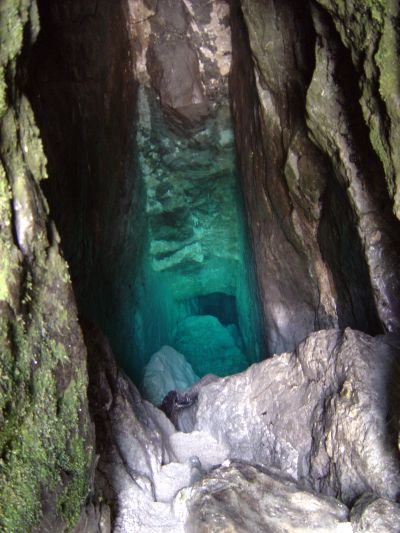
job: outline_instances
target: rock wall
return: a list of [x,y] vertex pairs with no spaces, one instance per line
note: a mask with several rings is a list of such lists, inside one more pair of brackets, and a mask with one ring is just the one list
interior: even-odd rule
[[78,519],[89,490],[93,466],[93,435],[86,398],[87,375],[86,370],[86,350],[77,320],[77,313],[67,265],[60,252],[58,232],[49,217],[47,203],[42,192],[43,179],[47,178],[46,162],[39,133],[31,107],[25,93],[27,59],[40,27],[36,1],[5,0],[0,8],[0,293],[0,530],[12,533],[24,531],[43,531],[60,532],[71,529]]
[[399,112],[393,102],[398,101],[397,72],[392,66],[395,52],[395,34],[396,8],[392,3],[371,2],[362,6],[351,2],[300,2],[250,1],[232,2],[233,63],[231,87],[239,152],[241,159],[248,214],[252,229],[258,275],[262,296],[270,353],[291,349],[310,331],[329,326],[351,326],[371,333],[399,330],[398,285],[399,253],[399,224],[396,218],[395,153],[390,147],[395,137],[398,119],[388,118]]
[[45,192],[63,240],[63,249],[72,272],[74,287],[80,310],[84,314],[95,314],[103,299],[108,302],[108,317],[114,313],[121,317],[111,295],[118,299],[118,292],[129,290],[127,276],[132,267],[125,261],[116,263],[115,258],[128,243],[134,255],[135,241],[126,236],[130,231],[128,225],[120,223],[131,206],[133,182],[127,179],[126,171],[132,164],[132,155],[130,151],[136,86],[132,67],[133,44],[130,38],[130,21],[127,2],[120,0],[111,3],[107,1],[71,2],[39,0],[38,5],[42,28],[29,60],[28,91],[42,134],[51,179],[45,187]]
[[[226,215],[222,233],[230,235],[229,247],[219,246],[217,232],[209,242],[201,238],[200,225],[214,226],[210,198],[225,207],[237,200],[238,187],[227,184],[224,163],[215,175],[209,161],[218,146],[233,154],[228,104],[228,76],[231,62],[230,33],[233,47],[230,94],[246,204],[268,343],[265,355],[292,349],[313,330],[350,326],[369,333],[399,332],[399,138],[398,5],[395,1],[311,0],[231,0],[231,33],[226,2],[125,0],[85,2],[2,0],[0,16],[0,530],[62,532],[74,527],[90,488],[93,462],[93,439],[86,399],[86,351],[80,331],[68,268],[60,252],[60,239],[49,215],[43,188],[63,237],[62,245],[71,268],[80,311],[99,321],[117,344],[132,335],[132,315],[125,312],[138,296],[132,281],[138,275],[143,249],[148,245],[154,272],[178,271],[180,284],[166,283],[186,301],[173,315],[213,305],[192,299],[208,295],[188,281],[195,266],[211,256],[213,293],[237,298],[237,313],[252,318],[241,332],[257,344],[255,292],[247,266],[253,264],[236,221]],[[200,455],[205,466],[218,465],[225,457],[274,464],[305,485],[348,502],[368,490],[393,499],[398,493],[398,427],[394,365],[395,339],[375,340],[358,333],[334,331],[310,337],[298,351],[275,358],[236,377],[212,384],[197,404],[197,431],[187,437],[174,429],[161,412],[142,400],[134,386],[116,368],[109,351],[93,365],[101,383],[92,389],[92,407],[96,417],[104,487],[121,530],[168,524],[171,530],[183,530],[186,518],[194,529],[202,519],[204,486],[228,488],[234,502],[248,491],[249,478],[262,487],[273,484],[274,474],[238,464],[225,465],[202,483],[203,470],[188,454]],[[163,171],[176,177],[171,194],[154,166],[141,182],[136,148],[145,147],[164,161]],[[179,138],[190,145],[182,164],[190,164],[194,144],[208,155],[193,162],[196,172],[180,187],[185,174],[173,156]],[[179,476],[197,487],[183,495],[189,506],[170,508]],[[349,516],[355,523],[375,520],[374,502],[364,501]],[[351,531],[346,508],[331,501],[338,514],[336,521]],[[269,412],[242,396],[245,385],[252,400],[258,386]],[[228,276],[230,259],[244,281],[242,285]],[[214,181],[205,179],[211,172],[224,194],[212,197]],[[229,501],[222,518],[229,524],[235,510]],[[92,512],[109,524],[108,506]],[[185,203],[190,197],[199,213],[187,213]],[[164,304],[156,284],[151,303]],[[140,111],[134,112],[139,83],[142,96]],[[48,159],[49,181],[42,181],[47,175],[41,136]],[[295,377],[290,395],[287,391],[289,370]],[[79,527],[85,532],[89,515],[82,515]],[[221,128],[212,123],[220,113],[225,113]],[[162,205],[166,223],[159,223],[158,203]],[[149,306],[149,318],[156,324],[156,307]],[[258,499],[257,492],[248,504],[249,516]],[[395,504],[385,500],[386,520]],[[361,430],[368,447],[364,449],[357,440]],[[240,246],[248,253],[247,261],[238,258]],[[197,190],[210,192],[206,200],[197,197]],[[210,509],[220,508],[219,492]],[[146,106],[154,105],[154,114],[145,115]],[[297,493],[302,487],[291,484],[289,492]],[[243,413],[240,424],[230,413]],[[95,357],[104,352],[94,346]]]
[[[263,351],[257,293],[238,177],[228,89],[228,82],[231,62],[231,37],[229,23],[229,6],[225,1],[201,2],[189,0],[184,2],[159,2],[146,20],[136,32],[148,38],[142,45],[147,62],[136,61],[136,75],[141,84],[138,100],[136,150],[138,162],[135,180],[143,185],[142,214],[132,212],[132,221],[142,217],[144,234],[135,236],[144,241],[143,254],[135,259],[141,270],[135,281],[135,298],[126,305],[127,312],[136,311],[132,326],[134,343],[126,358],[135,354],[136,366],[140,368],[165,343],[177,348],[181,322],[192,315],[193,330],[201,330],[200,321],[196,327],[195,317],[211,314],[222,321],[231,320],[238,331],[245,355],[237,369],[260,358]],[[198,350],[203,351],[209,348],[204,335],[190,335],[185,344],[198,344]],[[220,364],[218,373],[227,374],[234,366]],[[223,312],[230,306],[232,312]]]

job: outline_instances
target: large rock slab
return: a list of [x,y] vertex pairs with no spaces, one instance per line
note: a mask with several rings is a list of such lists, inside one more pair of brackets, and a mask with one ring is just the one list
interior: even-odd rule
[[254,365],[243,373],[215,381],[200,390],[196,412],[191,406],[194,429],[208,432],[229,448],[229,457],[254,463],[267,464],[279,468],[307,486],[325,494],[332,495],[348,503],[365,492],[373,492],[384,497],[395,498],[400,488],[400,475],[397,444],[398,404],[395,388],[398,371],[399,352],[390,337],[372,338],[359,332],[330,330],[313,333],[301,344],[296,352],[284,354]]
[[352,533],[352,525],[347,521],[348,511],[346,506],[331,498],[316,495],[303,490],[291,480],[280,472],[271,470],[263,470],[247,464],[228,464],[217,469],[191,488],[187,504],[189,512],[185,527],[186,533],[227,532],[234,533],[291,532],[319,532]]
[[[111,508],[114,531],[119,533],[192,532],[321,532],[384,531],[392,531],[399,507],[393,500],[399,489],[400,478],[396,446],[398,414],[396,395],[398,348],[396,338],[388,336],[374,339],[359,332],[330,330],[312,334],[295,352],[281,355],[252,366],[243,373],[222,379],[210,375],[183,393],[196,402],[182,411],[187,433],[178,431],[160,410],[141,398],[136,388],[116,366],[106,339],[94,328],[88,330],[91,409],[96,423],[97,450],[100,455],[96,479],[96,491]],[[350,523],[348,506],[365,493],[353,508]]]

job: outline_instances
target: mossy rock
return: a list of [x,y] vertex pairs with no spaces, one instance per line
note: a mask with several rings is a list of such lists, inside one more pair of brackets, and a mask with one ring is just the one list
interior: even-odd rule
[[36,2],[29,0],[4,0],[0,6],[0,133],[0,341],[0,530],[9,533],[49,530],[54,532],[71,530],[77,521],[89,490],[93,461],[93,435],[87,407],[86,389],[87,385],[86,352],[77,319],[77,314],[67,266],[59,251],[57,232],[48,217],[47,206],[38,182],[46,176],[46,162],[39,133],[29,104],[17,82],[17,75],[22,49],[31,46],[39,28]]

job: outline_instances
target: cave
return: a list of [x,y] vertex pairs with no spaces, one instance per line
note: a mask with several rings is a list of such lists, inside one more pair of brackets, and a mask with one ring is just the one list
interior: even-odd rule
[[199,314],[202,315],[211,315],[217,317],[222,324],[227,325],[231,324],[238,325],[238,320],[236,302],[233,296],[217,292],[204,295],[198,296]]
[[[211,315],[221,323],[209,319],[215,338],[221,338],[221,349],[214,343],[210,353],[210,369],[202,364],[201,375],[218,372],[221,377],[239,370],[260,359],[265,341],[261,326],[262,318],[248,224],[246,217],[234,134],[228,83],[231,48],[227,4],[220,4],[217,21],[223,42],[218,61],[205,58],[199,67],[188,34],[187,15],[183,6],[177,14],[174,3],[160,7],[156,18],[163,22],[163,29],[155,30],[161,42],[148,44],[146,65],[134,67],[143,70],[131,84],[113,110],[121,119],[109,118],[117,124],[123,120],[111,149],[99,148],[96,126],[102,127],[97,121],[103,119],[98,108],[85,109],[86,117],[80,116],[80,98],[93,98],[92,87],[78,92],[76,83],[85,75],[86,64],[76,65],[63,57],[70,44],[81,50],[93,45],[82,34],[63,18],[65,8],[52,6],[47,2],[38,2],[42,28],[32,54],[28,75],[28,89],[33,107],[43,133],[43,140],[50,165],[59,176],[45,184],[45,192],[64,244],[82,317],[99,324],[109,338],[118,362],[139,387],[148,360],[164,345],[187,347],[189,360],[204,357],[198,344],[208,328],[205,319],[196,322],[195,316]],[[135,36],[128,34],[112,45],[131,69],[131,47],[139,46]],[[112,158],[124,157],[124,163],[113,161],[107,172],[98,150],[104,149],[107,158]],[[135,17],[137,13],[121,14],[122,4],[108,11],[109,17]],[[52,123],[56,116],[65,118],[64,127],[55,133]],[[113,87],[124,74],[122,63],[109,82]],[[187,318],[191,317],[192,336],[194,348],[188,348]],[[180,69],[172,76],[168,71],[175,60],[175,53],[179,58]],[[232,337],[229,356],[219,357],[228,349],[226,337]],[[92,21],[96,25],[104,21],[105,12]],[[74,207],[70,218],[65,209],[65,202]],[[91,8],[87,7],[78,17],[89,16]],[[64,176],[59,174],[60,165],[66,170]],[[109,143],[108,133],[104,132],[104,142]],[[112,59],[105,56],[105,68]],[[204,340],[203,353],[210,345]],[[232,335],[224,326],[232,325]],[[198,34],[205,42],[208,37]]]
[[9,532],[165,532],[305,530],[342,531],[397,531],[400,515],[399,421],[400,333],[399,74],[398,64],[400,7],[395,1],[271,0],[5,0],[0,7],[0,363],[0,529]]

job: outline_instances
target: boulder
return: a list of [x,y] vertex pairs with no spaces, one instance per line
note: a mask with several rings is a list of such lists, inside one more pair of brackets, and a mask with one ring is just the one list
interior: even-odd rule
[[285,475],[278,471],[261,469],[252,465],[227,462],[190,489],[187,504],[189,511],[185,527],[187,533],[225,532],[236,533],[253,532],[251,533],[275,532],[352,533],[352,525],[347,521],[348,511],[346,506],[331,498],[318,495],[303,490]]
[[242,371],[248,366],[248,362],[244,354],[243,354],[231,332],[232,328],[223,326],[219,320],[214,316],[208,315],[202,315],[198,316],[189,316],[179,323],[176,329],[174,336],[173,343],[176,349],[183,353],[193,368],[196,374],[202,377],[210,373],[223,376]]
[[351,511],[350,517],[354,533],[396,533],[399,531],[400,517],[400,506],[399,504],[384,498],[377,498],[372,495],[368,494],[360,498],[353,507]]
[[[96,424],[96,448],[100,455],[95,483],[96,491],[111,508],[113,532],[122,533],[244,532],[333,532],[337,533],[395,531],[399,507],[394,501],[400,486],[397,444],[398,339],[390,336],[372,338],[359,332],[331,330],[314,333],[302,343],[296,352],[284,354],[254,365],[240,374],[221,379],[209,375],[182,394],[194,401],[185,411],[191,416],[185,418],[186,433],[177,431],[161,410],[141,398],[136,388],[116,366],[106,339],[92,329],[89,342],[90,399],[91,411]],[[350,521],[348,507],[359,497],[366,494],[352,509]]]
[[142,386],[142,393],[144,397],[155,405],[160,405],[165,397],[170,391],[175,390],[179,391],[189,387],[199,380],[199,377],[194,373],[192,368],[183,355],[169,346],[163,346],[159,351],[152,356],[145,368]]
[[391,336],[374,338],[348,329],[343,332],[338,330],[321,331],[310,335],[295,352],[283,354],[253,365],[246,372],[214,381],[200,390],[195,414],[192,405],[193,429],[208,432],[221,443],[229,447],[229,457],[243,461],[265,464],[281,469],[308,488],[336,497],[348,504],[365,492],[373,492],[381,496],[394,499],[400,490],[400,476],[397,441],[398,429],[398,394],[399,350]]

